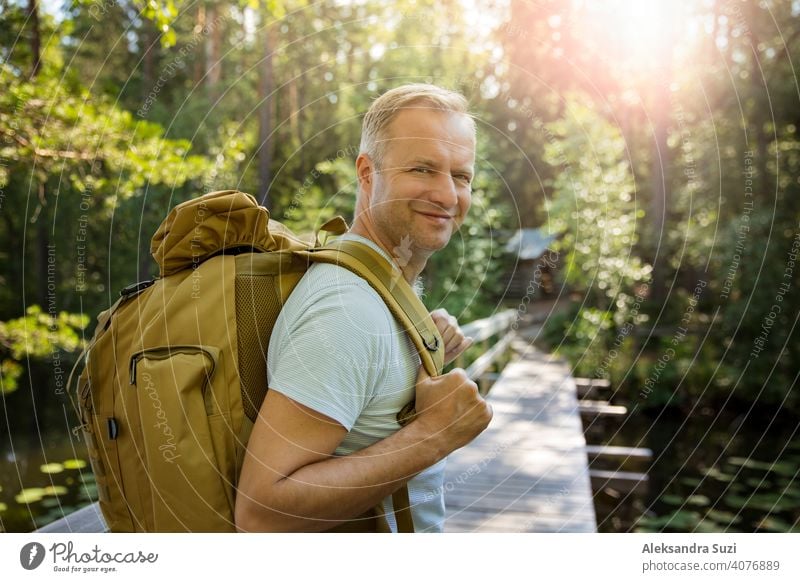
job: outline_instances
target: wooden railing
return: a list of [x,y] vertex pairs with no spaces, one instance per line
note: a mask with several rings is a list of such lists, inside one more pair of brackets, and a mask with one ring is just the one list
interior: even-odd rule
[[[465,336],[473,337],[475,345],[481,346],[482,352],[465,370],[469,377],[478,383],[484,393],[488,389],[489,383],[485,377],[487,371],[503,354],[508,348],[513,335],[512,325],[517,314],[514,309],[498,313],[491,317],[475,321],[462,326]],[[103,533],[108,531],[98,503],[95,502],[37,530],[42,533]],[[465,362],[460,359],[455,364],[464,368]],[[492,341],[496,337],[500,339]]]
[[[467,375],[479,384],[481,393],[485,395],[491,386],[490,379],[486,377],[488,371],[494,363],[498,361],[508,349],[515,334],[512,328],[514,322],[518,315],[516,310],[506,310],[484,319],[473,321],[461,327],[465,336],[474,338],[475,345],[481,346],[481,354],[470,364],[465,369]],[[457,367],[464,367],[465,363],[461,357],[456,362]],[[496,337],[495,341],[489,341]]]

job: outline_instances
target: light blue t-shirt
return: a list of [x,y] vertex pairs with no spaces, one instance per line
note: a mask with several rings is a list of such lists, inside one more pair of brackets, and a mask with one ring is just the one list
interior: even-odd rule
[[[419,355],[403,328],[398,324],[381,298],[364,280],[344,268],[327,264],[314,264],[294,289],[280,313],[275,325],[268,349],[268,380],[270,388],[339,422],[349,431],[334,454],[344,456],[376,443],[400,429],[395,414],[415,396],[415,383],[420,363]],[[444,521],[443,479],[445,460],[419,474],[408,483],[409,497],[416,531],[441,532]],[[343,238],[364,242],[388,258],[387,254],[369,239],[347,233]],[[384,502],[391,526],[396,531],[390,496]]]

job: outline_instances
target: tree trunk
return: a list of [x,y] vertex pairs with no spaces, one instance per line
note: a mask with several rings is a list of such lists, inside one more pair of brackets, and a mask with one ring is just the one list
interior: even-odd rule
[[48,312],[48,283],[52,282],[55,286],[56,281],[48,281],[48,255],[50,239],[48,231],[48,224],[45,193],[44,185],[37,181],[38,204],[30,222],[36,222],[35,226],[31,225],[33,230],[36,234],[35,248],[36,274],[35,280],[36,289],[34,293],[35,301],[38,302],[44,312]]
[[274,202],[268,194],[272,177],[271,173],[272,155],[272,116],[274,80],[273,75],[273,33],[266,24],[263,29],[264,53],[261,64],[258,95],[259,109],[259,146],[258,157],[259,179],[259,197],[260,203],[272,212],[274,208]]
[[213,2],[209,2],[207,6],[207,24],[210,29],[206,44],[206,64],[207,68],[206,77],[206,86],[208,98],[212,105],[218,100],[221,75],[222,29],[219,21],[218,12],[218,6]]
[[[761,97],[756,95],[755,106],[751,107],[748,113],[752,120],[756,141],[755,166],[757,174],[754,184],[756,186],[755,193],[763,198],[769,196],[770,186],[771,186],[768,174],[769,139],[765,127],[767,120],[766,110],[768,110],[766,104],[759,103]],[[745,32],[749,45],[751,62],[750,81],[755,86],[768,88],[769,79],[765,74],[760,65],[758,52],[759,38],[754,31],[758,15],[759,7],[754,3],[750,3],[748,13],[748,27]]]
[[650,209],[651,241],[650,246],[654,251],[652,282],[652,295],[655,300],[663,299],[666,289],[665,281],[669,253],[667,232],[669,227],[670,187],[667,171],[671,163],[671,157],[667,141],[669,125],[671,68],[673,39],[672,19],[668,15],[665,19],[663,32],[659,39],[661,43],[658,49],[662,56],[659,60],[661,66],[654,70],[652,104],[653,133],[651,171],[652,195]]
[[154,72],[155,68],[154,63],[155,40],[154,25],[149,19],[143,19],[142,24],[142,38],[143,36],[142,50],[144,51],[142,65],[142,102],[146,103],[149,96],[155,85]]
[[28,19],[30,23],[31,30],[30,41],[30,46],[32,57],[32,68],[30,78],[33,79],[37,76],[41,65],[41,48],[40,27],[38,11],[38,5],[36,0],[29,0],[28,5]]
[[[197,51],[193,69],[193,90],[196,90],[201,85],[206,64],[204,51],[200,50]],[[194,35],[199,35],[203,34],[203,30],[206,25],[206,10],[205,5],[199,1],[197,9],[196,22],[194,30]]]
[[652,237],[651,241],[654,250],[658,249],[659,256],[654,261],[654,286],[657,293],[663,289],[663,269],[665,265],[667,254],[664,244],[667,239],[666,226],[667,228],[668,188],[666,171],[670,163],[670,159],[667,142],[668,127],[667,116],[665,108],[669,106],[669,99],[665,94],[668,89],[660,83],[656,83],[652,118],[654,123],[653,132],[651,168],[651,182],[652,196],[650,208],[650,222],[652,230]]
[[[150,254],[150,246],[151,238],[157,227],[152,226],[159,224],[158,220],[159,218],[153,208],[160,208],[161,204],[152,199],[148,201],[145,197],[143,200],[144,207],[141,212],[141,217],[139,239],[139,253],[137,269],[137,281],[141,282],[147,280],[152,279],[156,273],[153,270],[153,260]],[[156,196],[159,191],[156,187],[150,196]]]

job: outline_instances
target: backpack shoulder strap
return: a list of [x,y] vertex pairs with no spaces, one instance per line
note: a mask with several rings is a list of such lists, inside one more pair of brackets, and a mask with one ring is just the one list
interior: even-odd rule
[[[444,355],[444,343],[429,313],[397,267],[367,245],[356,241],[338,240],[325,246],[296,252],[312,262],[335,264],[347,269],[364,279],[381,297],[391,312],[405,329],[418,351],[423,366],[430,377],[442,374]],[[414,533],[414,528],[407,486],[403,485],[392,495],[394,511],[399,533]],[[406,424],[414,414],[414,401],[412,400],[396,415],[401,426]]]
[[417,349],[426,372],[431,376],[439,376],[442,372],[444,361],[444,348],[443,341],[429,313],[397,267],[367,245],[356,241],[339,240],[322,247],[297,252],[311,261],[335,264],[347,269],[364,279],[381,297],[391,312],[403,326]]

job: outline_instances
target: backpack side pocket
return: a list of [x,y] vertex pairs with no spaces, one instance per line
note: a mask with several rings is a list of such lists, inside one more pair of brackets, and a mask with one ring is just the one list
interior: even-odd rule
[[130,363],[130,381],[136,388],[143,439],[142,458],[146,460],[146,478],[150,481],[153,498],[153,524],[156,531],[216,531],[220,520],[231,519],[231,508],[219,468],[210,422],[219,430],[220,420],[224,416],[213,396],[211,381],[219,355],[219,349],[211,346],[170,346],[146,349],[132,355]]

